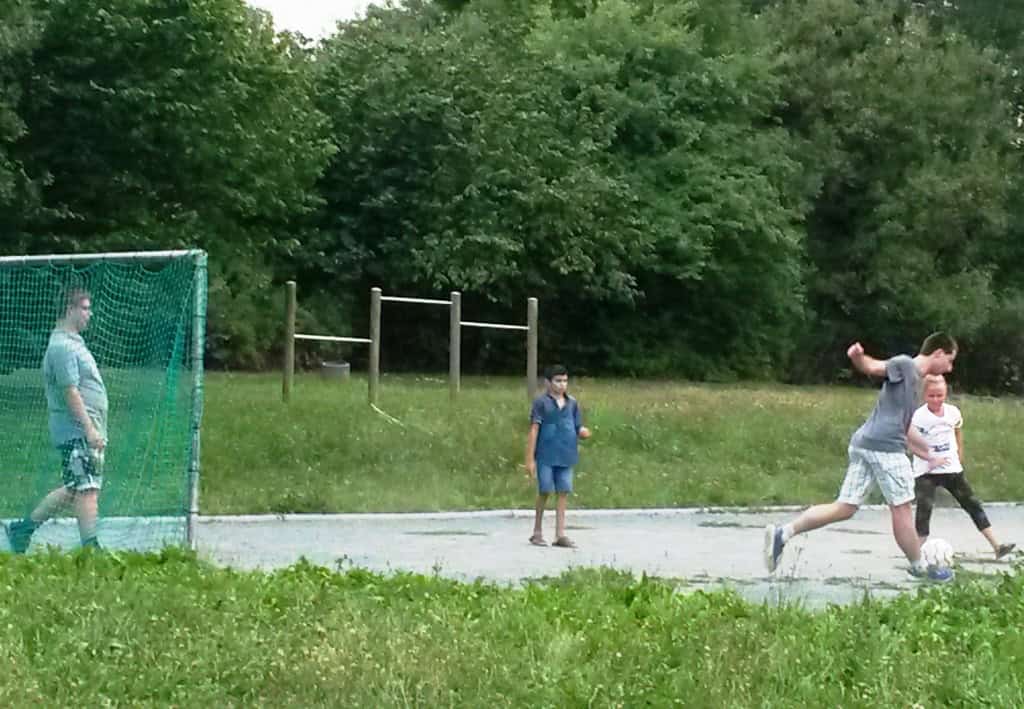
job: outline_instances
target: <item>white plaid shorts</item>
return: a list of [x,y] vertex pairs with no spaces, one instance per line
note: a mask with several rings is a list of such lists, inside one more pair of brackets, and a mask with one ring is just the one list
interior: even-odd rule
[[915,499],[913,470],[908,456],[901,452],[882,452],[851,446],[848,448],[849,464],[838,498],[839,502],[860,506],[864,503],[874,483],[877,483],[888,505],[902,505]]
[[90,490],[101,490],[103,483],[103,452],[92,449],[84,439],[74,439],[58,447],[62,458],[62,481],[65,488],[78,492],[84,492]]

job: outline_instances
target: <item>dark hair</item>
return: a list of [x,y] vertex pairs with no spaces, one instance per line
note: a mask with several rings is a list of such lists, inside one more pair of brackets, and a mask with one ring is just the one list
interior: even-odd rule
[[568,371],[566,367],[560,364],[556,364],[547,367],[544,371],[544,376],[546,380],[551,381],[556,376],[568,376]]
[[920,355],[930,355],[940,349],[949,354],[957,352],[958,346],[954,338],[949,334],[942,332],[934,332],[926,337],[921,346],[920,351]]

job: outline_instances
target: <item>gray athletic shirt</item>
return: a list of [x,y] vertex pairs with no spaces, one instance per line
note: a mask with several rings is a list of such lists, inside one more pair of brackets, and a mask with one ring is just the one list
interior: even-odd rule
[[84,429],[69,411],[65,398],[65,389],[71,385],[78,388],[87,414],[92,420],[100,435],[105,438],[108,406],[107,391],[95,361],[79,334],[56,329],[51,334],[42,367],[49,413],[49,423],[51,438],[54,445],[59,446],[75,439],[85,439]]
[[920,376],[912,358],[906,355],[898,355],[885,362],[886,375],[875,407],[867,420],[854,434],[850,442],[851,446],[882,452],[906,452],[906,432],[918,403],[918,389]]

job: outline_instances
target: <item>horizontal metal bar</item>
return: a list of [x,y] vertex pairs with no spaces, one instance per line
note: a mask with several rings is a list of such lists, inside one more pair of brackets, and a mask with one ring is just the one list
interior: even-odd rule
[[340,342],[355,343],[372,344],[372,340],[363,338],[327,336],[300,334],[295,334],[294,337],[297,340],[326,341],[329,342]]
[[0,256],[0,266],[37,264],[42,263],[54,264],[78,262],[117,261],[137,262],[142,261],[162,261],[184,257],[195,257],[205,253],[201,250],[192,249],[190,250],[176,250],[141,252],[116,252],[89,254],[60,254],[38,255]]
[[528,326],[520,325],[493,323],[468,321],[461,321],[460,326],[494,329],[514,330],[525,331],[529,330]]
[[419,298],[392,296],[382,296],[381,299],[383,301],[424,304],[431,305],[438,305],[451,306],[451,300],[426,299]]

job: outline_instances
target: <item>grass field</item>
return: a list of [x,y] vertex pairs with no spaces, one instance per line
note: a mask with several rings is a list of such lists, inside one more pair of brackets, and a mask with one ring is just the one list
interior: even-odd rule
[[[0,553],[0,659],[0,706],[561,707],[709,706],[735,707],[1024,706],[1024,576],[1019,571],[983,581],[963,572],[955,585],[813,612],[796,606],[753,605],[728,592],[679,592],[671,580],[640,579],[606,569],[581,570],[511,588],[400,573],[385,577],[355,569],[338,571],[302,564],[273,573],[248,573],[212,567],[177,549],[153,555],[42,552],[21,558]],[[314,376],[299,377],[291,406],[282,405],[277,377],[213,374],[208,378],[203,440],[203,511],[213,513],[433,510],[530,506],[534,489],[521,472],[527,404],[518,381],[470,379],[458,407],[449,407],[444,382],[406,377],[385,378],[381,406],[401,424],[368,409],[363,381],[325,383]],[[584,445],[575,506],[602,507],[800,503],[832,498],[842,474],[847,438],[872,405],[873,391],[836,387],[722,386],[583,380],[574,385],[595,438]],[[962,399],[969,475],[986,499],[1024,499],[1018,431],[1024,413],[1016,400]]]
[[[467,378],[458,407],[450,407],[445,380],[411,377],[385,377],[379,406],[402,424],[373,412],[367,405],[365,380],[325,381],[314,375],[298,376],[290,406],[281,402],[279,376],[212,374],[208,376],[203,431],[202,510],[207,513],[426,511],[531,507],[534,487],[524,479],[522,468],[528,407],[520,380]],[[876,391],[849,387],[794,387],[748,384],[724,386],[645,381],[581,379],[571,383],[594,435],[581,448],[573,507],[673,507],[677,506],[802,504],[834,499],[844,472],[848,438],[872,408]],[[1024,408],[1017,399],[954,398],[965,416],[965,460],[969,478],[984,501],[1024,498]]]
[[811,613],[796,607],[753,606],[727,593],[676,594],[670,584],[599,570],[582,571],[517,589],[400,574],[385,578],[357,570],[341,574],[303,564],[271,575],[214,569],[173,550],[159,557],[70,555],[0,556],[0,662],[0,706],[551,707],[801,707],[1024,706],[1024,577],[1006,576],[996,583],[964,582],[883,603],[873,601]]

